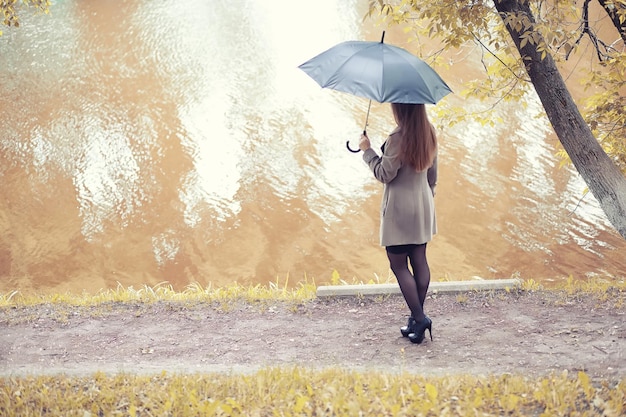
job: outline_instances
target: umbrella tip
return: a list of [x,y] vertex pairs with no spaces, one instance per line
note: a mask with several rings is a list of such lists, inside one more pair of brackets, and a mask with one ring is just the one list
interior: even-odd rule
[[384,32],[383,30],[381,39],[380,43],[383,43],[385,35],[385,30]]

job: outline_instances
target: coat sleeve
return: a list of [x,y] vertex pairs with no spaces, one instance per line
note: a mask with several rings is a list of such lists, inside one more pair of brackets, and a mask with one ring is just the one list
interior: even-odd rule
[[385,143],[383,154],[379,157],[375,151],[370,148],[364,152],[363,159],[368,165],[372,171],[376,179],[382,183],[389,183],[395,178],[402,164],[400,158],[400,151],[399,140],[389,140],[393,137],[390,136]]

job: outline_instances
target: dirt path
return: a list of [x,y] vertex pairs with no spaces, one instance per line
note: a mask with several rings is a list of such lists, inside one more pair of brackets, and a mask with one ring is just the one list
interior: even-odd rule
[[116,304],[98,307],[39,306],[32,308],[6,308],[0,311],[0,376],[53,373],[82,374],[96,372],[210,372],[221,371],[248,372],[271,366],[341,367],[355,369],[375,369],[390,372],[408,371],[428,375],[458,374],[520,373],[532,376],[553,372],[583,370],[595,378],[620,379],[626,377],[626,307],[614,308],[615,302],[601,304],[591,299],[562,302],[564,298],[548,293],[498,294],[471,293],[460,296],[447,294],[428,299],[426,309],[433,322],[433,342],[428,339],[421,345],[414,345],[400,335],[399,328],[406,320],[406,309],[402,297],[393,295],[385,299],[373,298],[318,299],[296,307],[281,303],[272,306],[242,305],[226,311],[214,306],[200,305],[189,307],[174,303],[140,304]]

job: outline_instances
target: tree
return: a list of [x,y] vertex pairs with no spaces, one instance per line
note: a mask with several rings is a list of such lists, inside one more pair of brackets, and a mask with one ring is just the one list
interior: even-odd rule
[[[500,93],[500,99],[522,99],[525,87],[531,83],[543,105],[547,116],[564,150],[616,230],[626,239],[626,178],[620,169],[626,170],[626,101],[622,95],[626,87],[626,0],[597,0],[608,16],[619,37],[616,42],[603,42],[598,36],[598,28],[593,28],[589,16],[590,0],[584,0],[579,7],[573,1],[557,0],[435,0],[428,2],[417,0],[403,0],[391,1],[375,0],[370,3],[369,17],[377,10],[386,21],[404,25],[418,36],[422,34],[441,39],[444,49],[457,48],[468,42],[478,43],[493,59],[493,64],[484,63],[489,82],[470,86],[470,94],[481,98]],[[563,64],[579,47],[584,36],[593,44],[598,66],[590,71],[587,85],[604,87],[588,97],[586,119],[582,115],[570,93],[557,66],[557,60]]]
[[[19,16],[18,11],[20,7],[28,7],[35,8],[38,12],[47,13],[49,12],[50,0],[0,0],[0,13],[2,13],[3,21],[2,20],[3,25],[10,27],[19,27]],[[2,35],[2,31],[0,29],[0,35]]]

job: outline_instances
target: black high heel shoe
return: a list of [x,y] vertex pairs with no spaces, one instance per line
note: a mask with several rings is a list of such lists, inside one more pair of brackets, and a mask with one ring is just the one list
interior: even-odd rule
[[414,316],[410,316],[408,320],[408,321],[407,325],[400,328],[401,333],[403,337],[408,337],[411,332],[412,334],[412,326],[414,325],[415,321],[416,320],[412,317]]
[[432,342],[433,339],[432,336],[432,320],[426,316],[423,320],[419,322],[414,321],[414,325],[412,326],[411,333],[407,336],[412,343],[421,344],[425,337],[425,332],[427,328]]

